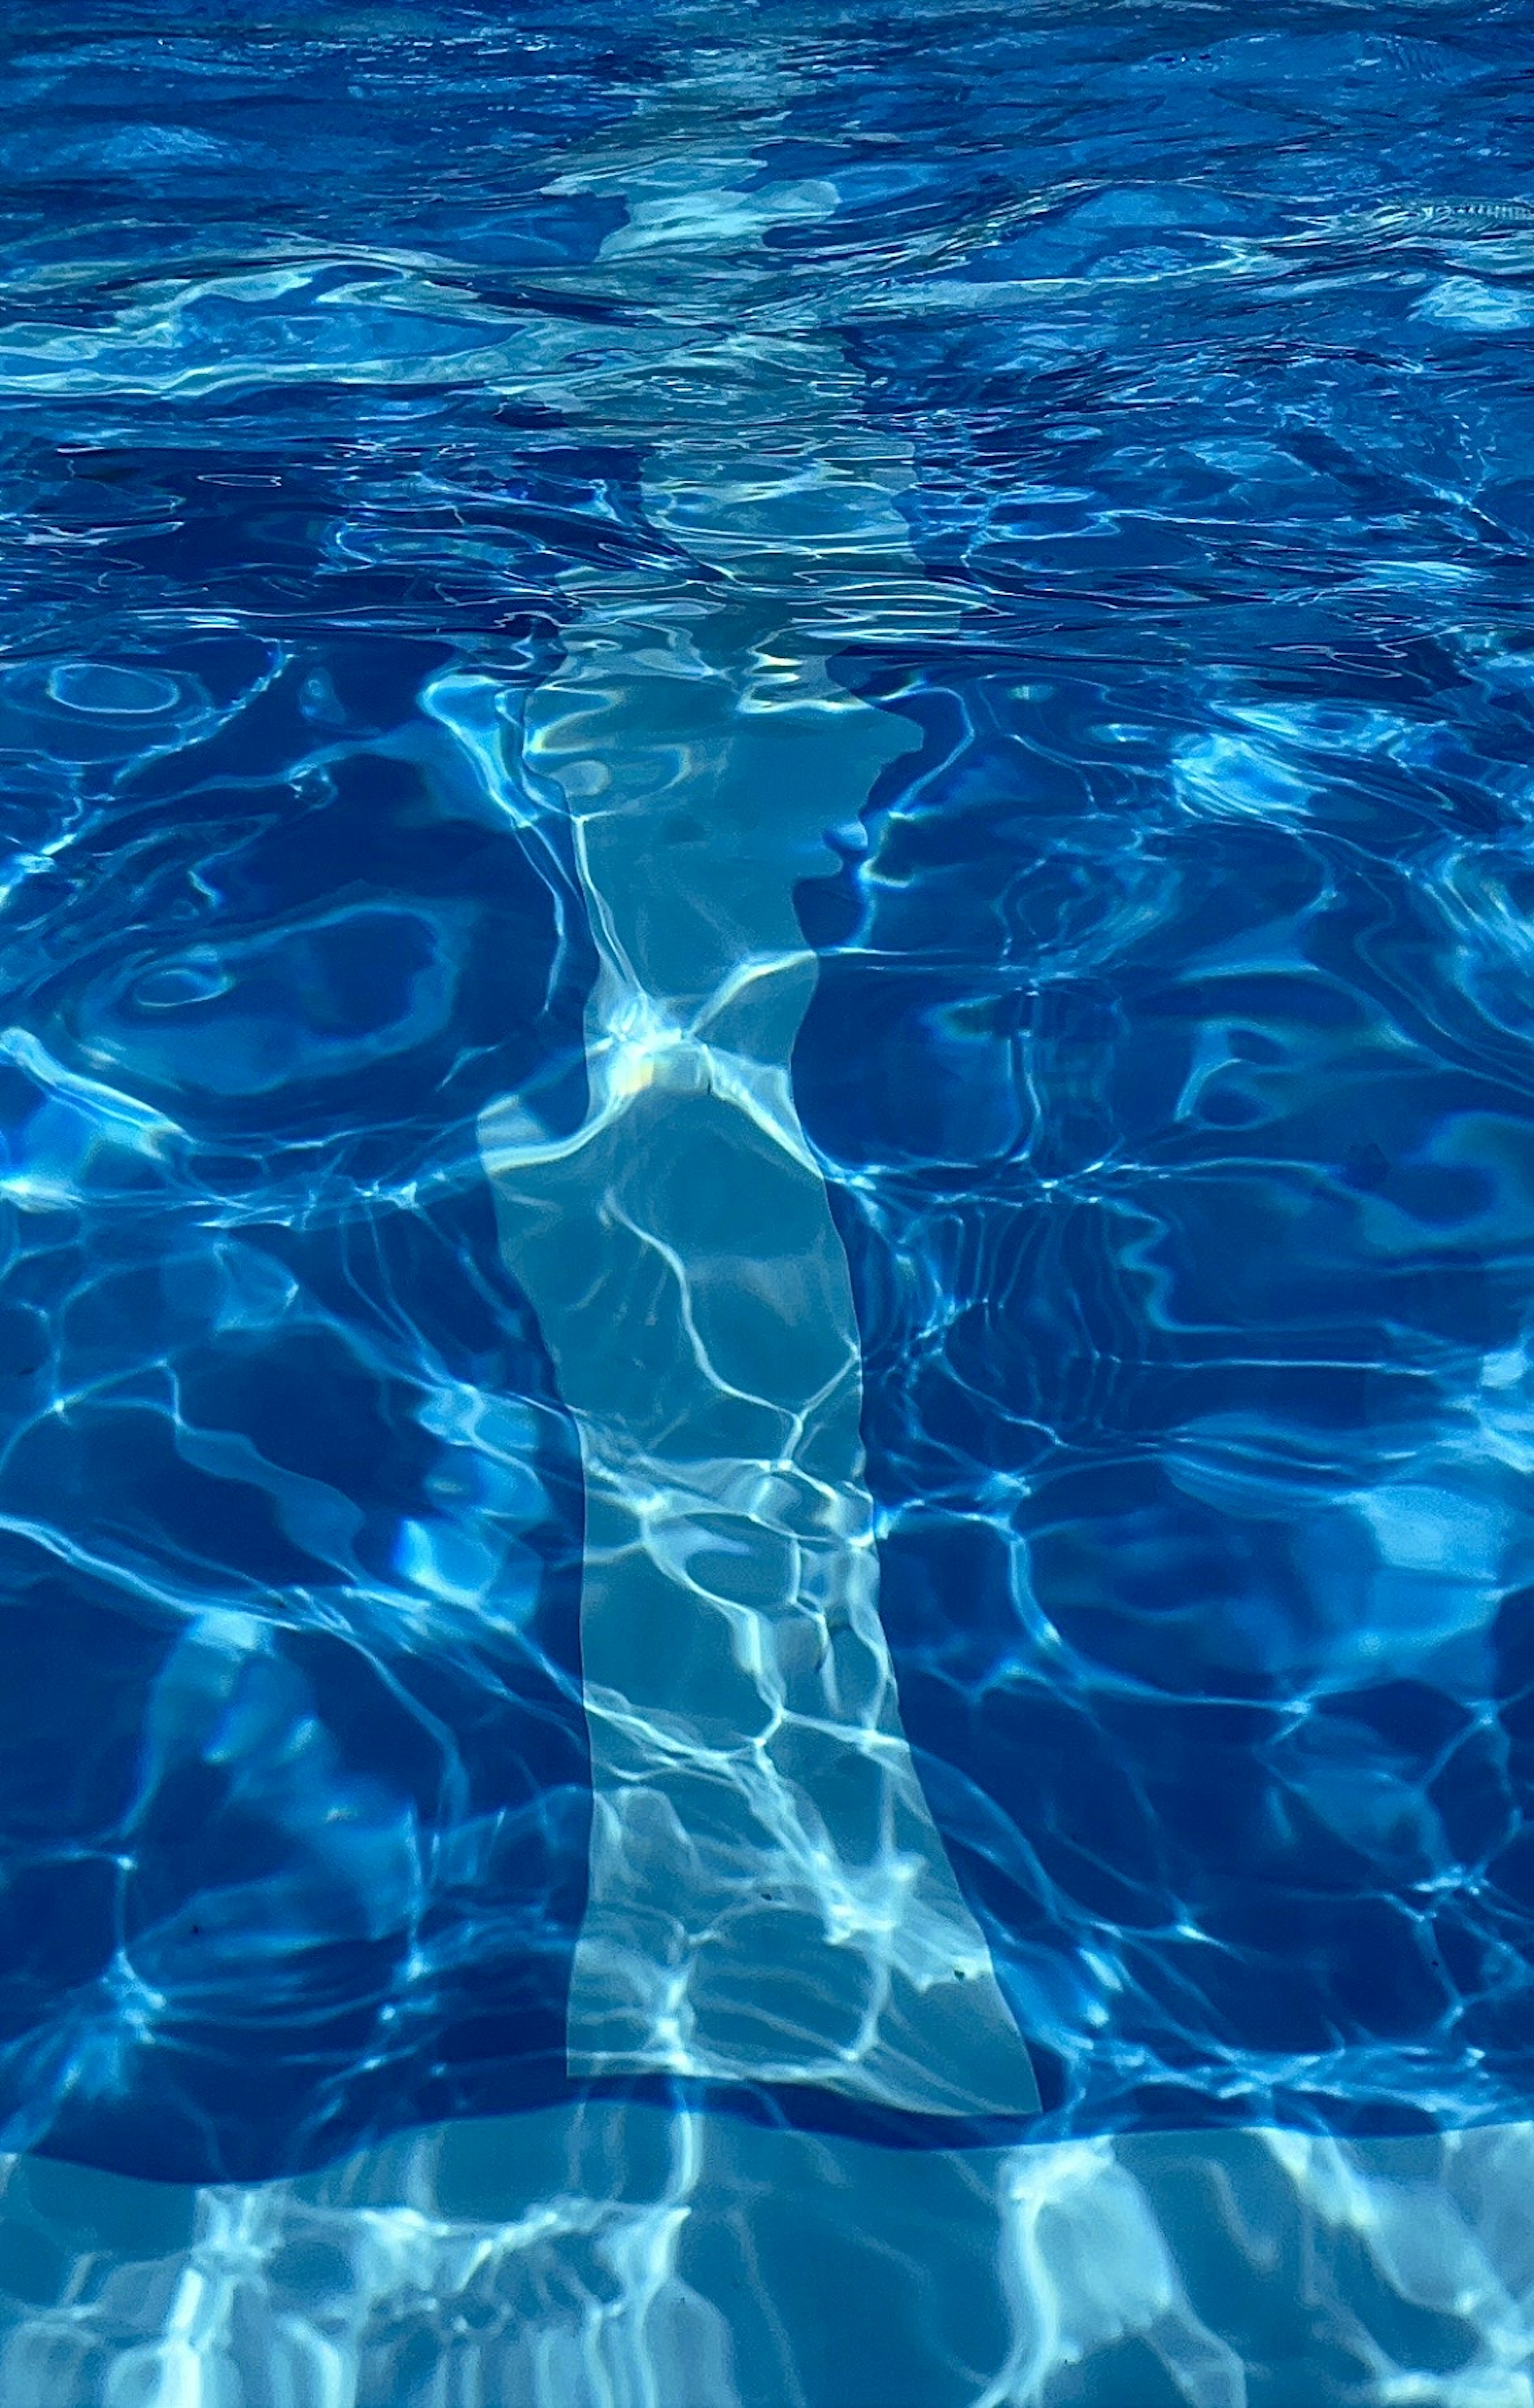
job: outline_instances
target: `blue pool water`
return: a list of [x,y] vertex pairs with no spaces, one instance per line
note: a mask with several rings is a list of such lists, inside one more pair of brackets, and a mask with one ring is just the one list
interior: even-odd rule
[[47,2408],[1534,2408],[1534,7],[1321,6],[653,5],[63,0],[0,18],[0,2401]]

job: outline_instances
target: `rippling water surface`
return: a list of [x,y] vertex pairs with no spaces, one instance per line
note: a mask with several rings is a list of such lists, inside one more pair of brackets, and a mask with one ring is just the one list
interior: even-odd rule
[[346,6],[63,0],[0,22],[0,2396],[32,2408],[1534,2408],[1534,7],[1122,5]]

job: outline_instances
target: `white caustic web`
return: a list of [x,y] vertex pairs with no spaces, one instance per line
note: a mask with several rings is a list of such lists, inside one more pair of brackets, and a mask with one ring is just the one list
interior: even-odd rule
[[577,1132],[552,1140],[513,1101],[485,1112],[480,1131],[508,1261],[531,1300],[582,1442],[588,1515],[581,1638],[595,1791],[588,1905],[574,1966],[568,2034],[571,2070],[813,2083],[895,2107],[944,2112],[1026,2111],[1038,2102],[1030,2061],[935,1828],[905,1740],[877,1598],[877,1564],[860,1440],[861,1361],[847,1262],[793,1101],[789,1058],[816,976],[793,908],[797,882],[837,866],[825,834],[855,818],[911,731],[833,685],[825,657],[856,632],[939,633],[953,606],[921,578],[894,497],[910,478],[903,450],[859,422],[860,380],[837,345],[777,299],[782,260],[762,239],[768,228],[827,214],[836,194],[816,181],[765,186],[753,150],[781,93],[758,78],[747,92],[702,80],[668,91],[625,130],[624,156],[585,157],[561,179],[565,189],[623,197],[627,216],[600,253],[595,282],[624,307],[611,366],[588,366],[572,406],[578,425],[640,452],[646,523],[677,548],[659,566],[576,567],[561,580],[578,609],[558,673],[503,722],[487,681],[459,673],[430,698],[509,809],[541,794],[567,812],[600,966],[586,1025],[591,1106]]

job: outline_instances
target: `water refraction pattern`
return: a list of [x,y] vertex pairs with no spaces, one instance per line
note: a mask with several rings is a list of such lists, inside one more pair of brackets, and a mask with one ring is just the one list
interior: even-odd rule
[[[623,191],[626,222],[603,241],[589,283],[642,320],[619,344],[620,379],[583,398],[642,439],[641,509],[679,556],[610,569],[581,563],[563,582],[582,614],[564,634],[565,664],[521,715],[521,759],[503,735],[485,752],[487,777],[510,801],[527,781],[551,783],[568,815],[600,968],[588,1005],[589,1111],[580,1128],[552,1137],[514,1095],[481,1122],[507,1262],[525,1286],[582,1439],[587,1510],[581,1641],[597,1826],[569,2006],[571,2070],[809,2083],[892,2108],[1002,2113],[1038,2106],[1032,2065],[955,1885],[904,1741],[877,1604],[877,1565],[862,1466],[859,1340],[844,1256],[792,1098],[788,1062],[815,974],[793,912],[796,882],[835,869],[827,825],[853,824],[905,732],[827,678],[839,621],[941,630],[953,609],[916,571],[894,497],[910,478],[907,448],[865,432],[839,346],[801,336],[787,366],[758,322],[773,281],[764,235],[835,208],[834,187],[764,179],[746,138],[776,124],[795,82],[763,58],[697,67],[642,102],[620,137],[576,147],[560,185]],[[708,308],[678,292],[678,237]],[[658,327],[666,331],[665,377],[641,373]],[[494,725],[490,688],[465,689]]]
[[147,0],[0,24],[0,2391],[37,2408],[1308,2408],[1331,2401],[1533,2408],[1530,1558],[1529,596],[1534,273],[1529,7],[741,7],[206,5],[174,26]]
[[[1364,2130],[1518,2112],[1534,2071],[1530,1863],[1529,1270],[1534,1222],[1527,884],[1529,849],[1527,275],[1528,94],[1500,72],[1512,18],[1405,41],[1373,16],[1327,25],[1313,15],[1182,46],[1152,17],[1133,23],[1069,113],[1039,86],[1028,31],[936,32],[925,55],[935,122],[944,89],[969,94],[959,134],[901,145],[910,269],[866,296],[858,342],[874,413],[916,447],[910,515],[920,556],[975,605],[944,653],[867,650],[852,679],[920,729],[836,901],[806,889],[807,925],[831,950],[797,1071],[810,1132],[844,1172],[840,1207],[863,1315],[872,1482],[882,1509],[883,1609],[929,1786],[1063,2122],[1287,2119]],[[805,135],[902,126],[906,88],[870,55],[802,115]],[[939,176],[969,185],[984,226],[929,225]],[[1061,40],[1082,64],[1103,45],[1083,19]],[[823,236],[796,228],[779,238],[810,265]]]
[[420,2408],[487,2401],[535,2408],[1375,2408],[1404,2400],[1442,2408],[1527,2408],[1534,2265],[1527,2206],[1534,2153],[1530,2126],[1357,2143],[1290,2132],[1129,2135],[1055,2146],[902,2152],[635,2105],[440,2126],[305,2178],[245,2186],[158,2186],[33,2157],[0,2168],[0,2281],[13,2304],[0,2338],[0,2376],[13,2397],[50,2408],[299,2403],[301,2408]]
[[[583,1108],[580,1021],[590,955],[565,830],[518,831],[484,796],[436,700],[467,652],[495,673],[506,707],[556,662],[561,524],[595,525],[626,463],[536,432],[483,368],[519,325],[513,308],[434,290],[420,265],[347,258],[311,205],[283,207],[282,111],[315,109],[379,159],[393,89],[401,132],[419,132],[415,77],[271,36],[227,52],[191,41],[148,74],[135,48],[14,59],[9,289],[0,360],[9,492],[7,656],[0,669],[5,827],[3,1296],[4,1899],[0,2102],[12,2138],[172,2176],[271,2172],[425,2114],[489,2109],[564,2084],[567,1965],[583,1902],[590,1787],[576,1637],[581,1518],[577,1452],[531,1311],[502,1262],[475,1128],[488,1100],[524,1091],[557,1124]],[[455,239],[503,259],[516,215],[538,260],[600,240],[601,207],[517,205],[514,170],[484,162]],[[95,222],[80,222],[82,163],[102,147],[124,184]],[[222,124],[238,101],[235,168],[208,132],[173,142],[160,109]],[[438,89],[473,157],[473,78]]]

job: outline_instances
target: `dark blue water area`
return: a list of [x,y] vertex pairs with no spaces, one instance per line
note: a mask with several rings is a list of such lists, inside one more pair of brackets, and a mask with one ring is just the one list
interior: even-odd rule
[[34,855],[8,913],[0,1086],[6,1163],[0,1315],[4,1635],[0,2061],[13,2132],[38,2117],[50,2146],[176,2172],[268,2170],[400,2121],[504,2105],[563,2076],[566,1966],[583,1902],[589,1781],[576,1639],[581,1518],[578,1455],[532,1315],[503,1268],[472,1126],[484,1094],[520,1085],[554,1109],[579,1073],[581,942],[561,930],[552,860],[486,827],[429,757],[389,748],[435,651],[418,640],[268,648],[186,637],[110,659],[0,670],[0,741],[12,833]]
[[[967,635],[940,659],[871,646],[841,665],[848,684],[919,730],[923,751],[890,772],[839,885],[801,894],[824,975],[796,1065],[806,1125],[844,1174],[837,1201],[859,1297],[885,1620],[929,1794],[1035,2050],[1050,2131],[1273,2119],[1361,2132],[1527,2114],[1534,2071],[1529,1308],[1534,1211],[1530,529],[1534,416],[1529,12],[1307,10],[1183,25],[1147,10],[1107,61],[1100,18],[1044,47],[1036,23],[931,38],[921,98],[877,62],[801,115],[807,142],[874,125],[903,143],[836,226],[773,237],[827,261],[900,212],[932,236],[957,173],[998,222],[853,335],[876,419],[912,445],[918,478],[904,505],[922,560],[972,606]],[[945,87],[967,96],[953,154],[925,140]]]
[[[1460,2125],[1534,2110],[1530,1301],[1534,428],[1534,10],[1042,10],[743,15],[738,38],[788,42],[796,75],[760,174],[832,183],[838,206],[767,237],[861,374],[868,425],[909,448],[911,547],[968,614],[942,647],[850,641],[835,674],[922,740],[883,780],[842,877],[800,891],[823,980],[795,1062],[799,1111],[828,1168],[859,1303],[885,1625],[925,1790],[1033,2052],[1046,2104],[1029,2134],[1276,2120],[1342,2131]],[[570,423],[557,391],[491,389],[475,313],[605,330],[578,281],[624,205],[552,190],[562,160],[676,71],[675,25],[566,10],[203,8],[173,42],[161,9],[119,4],[0,29],[0,245],[18,340],[0,331],[0,792],[6,940],[0,952],[0,2130],[7,2143],[172,2177],[273,2174],[412,2124],[564,2096],[565,1994],[584,1899],[590,1778],[579,1684],[580,1455],[535,1323],[501,1257],[474,1126],[488,1100],[519,1092],[552,1131],[579,1121],[592,947],[558,811],[508,818],[432,703],[465,668],[495,680],[508,718],[559,661],[569,568],[657,558],[638,501],[643,451]],[[721,2107],[947,2145],[953,2128],[766,2093]]]
[[[63,345],[64,368],[33,392],[10,353],[0,408],[6,630],[0,688],[6,940],[0,958],[0,2126],[7,2143],[174,2178],[264,2175],[334,2157],[380,2131],[561,2095],[569,1956],[584,1903],[591,1790],[577,1629],[582,1516],[578,1448],[532,1314],[503,1265],[474,1127],[487,1098],[515,1092],[555,1130],[584,1110],[581,1018],[592,959],[562,821],[513,827],[423,697],[466,663],[494,677],[508,713],[559,657],[556,572],[624,537],[632,456],[580,445],[551,412],[444,373],[417,324],[421,366],[384,355],[343,244],[447,246],[479,303],[515,313],[523,274],[591,256],[622,208],[544,195],[550,148],[623,112],[623,93],[578,30],[478,39],[464,54],[367,35],[317,43],[296,23],[201,21],[171,45],[156,11],[5,30],[0,216],[13,320]],[[338,326],[330,369],[290,343],[280,300],[306,278]],[[137,312],[143,351],[93,380],[70,351]]]

